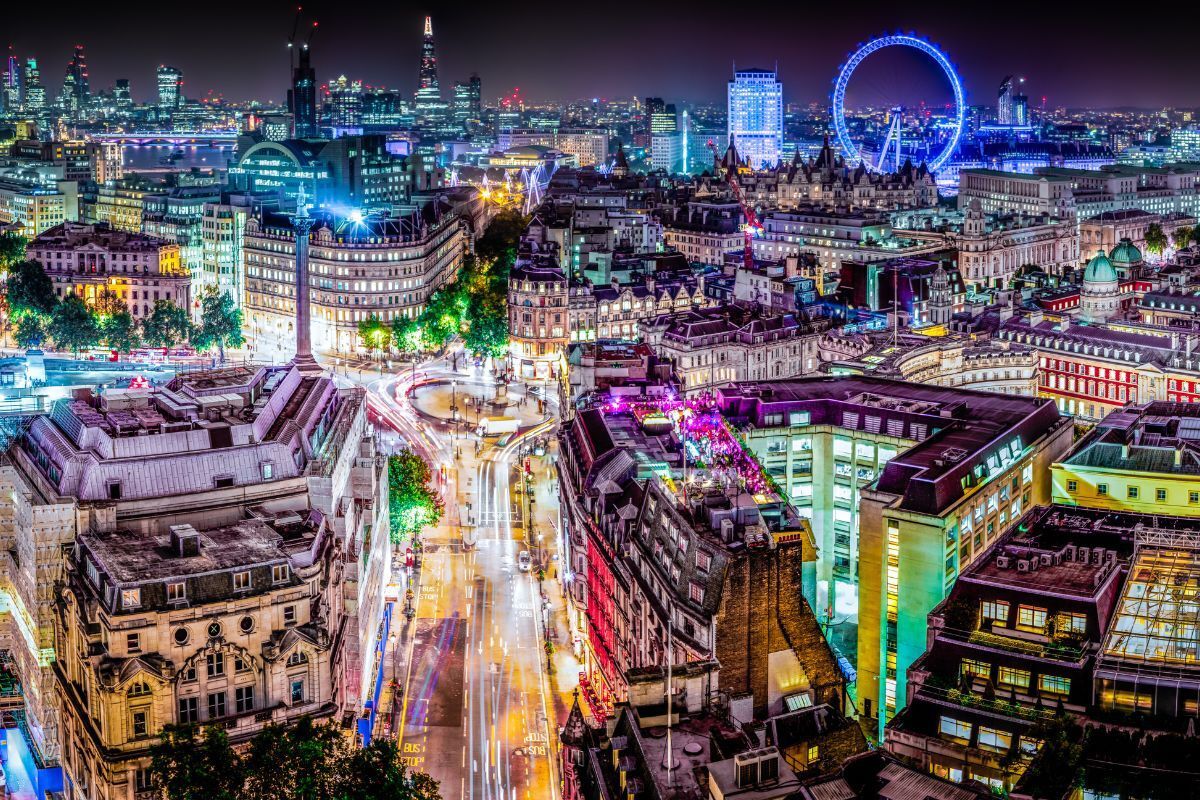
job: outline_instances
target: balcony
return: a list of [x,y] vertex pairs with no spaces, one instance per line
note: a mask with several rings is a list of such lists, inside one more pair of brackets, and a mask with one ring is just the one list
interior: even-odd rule
[[955,688],[946,688],[925,683],[920,690],[920,695],[932,701],[947,705],[953,705],[977,710],[992,714],[1034,722],[1052,719],[1056,714],[1055,709],[1040,709],[1015,703],[1007,699],[985,697]]
[[946,627],[937,632],[939,636],[948,640],[963,642],[984,648],[1030,657],[1050,660],[1079,665],[1086,653],[1086,642],[1082,647],[1054,641],[1035,641],[978,630],[970,631]]

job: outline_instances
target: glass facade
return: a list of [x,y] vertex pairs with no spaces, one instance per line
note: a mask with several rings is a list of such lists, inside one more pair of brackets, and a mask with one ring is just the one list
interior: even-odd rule
[[728,135],[740,156],[754,169],[774,167],[779,161],[783,140],[783,104],[782,85],[773,71],[761,70],[737,70],[728,85]]

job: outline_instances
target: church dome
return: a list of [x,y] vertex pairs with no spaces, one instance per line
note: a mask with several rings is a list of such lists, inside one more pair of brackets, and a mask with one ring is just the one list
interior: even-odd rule
[[1129,238],[1123,238],[1115,248],[1109,253],[1109,260],[1114,265],[1123,267],[1136,265],[1142,262],[1142,254]]
[[1087,264],[1083,276],[1084,284],[1109,283],[1115,283],[1119,280],[1116,271],[1112,263],[1101,249]]

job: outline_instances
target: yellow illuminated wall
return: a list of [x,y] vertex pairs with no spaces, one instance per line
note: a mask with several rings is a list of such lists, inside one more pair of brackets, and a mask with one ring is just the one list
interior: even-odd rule
[[1116,511],[1175,516],[1200,516],[1200,475],[1142,472],[1118,469],[1081,466],[1068,463],[1056,463],[1051,467],[1053,503]]

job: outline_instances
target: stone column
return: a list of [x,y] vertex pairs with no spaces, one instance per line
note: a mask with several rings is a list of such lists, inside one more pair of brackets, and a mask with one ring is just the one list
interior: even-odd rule
[[295,315],[296,350],[292,364],[304,371],[321,371],[312,353],[311,335],[309,272],[309,234],[316,221],[307,215],[306,211],[301,206],[301,213],[292,219],[296,236],[295,241],[295,258],[296,268]]

